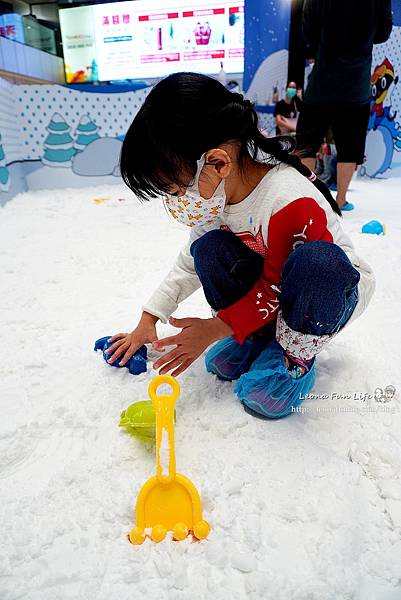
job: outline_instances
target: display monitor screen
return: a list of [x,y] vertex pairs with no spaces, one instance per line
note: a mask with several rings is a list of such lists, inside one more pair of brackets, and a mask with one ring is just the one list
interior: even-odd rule
[[226,73],[239,73],[243,71],[244,44],[244,1],[215,0],[172,2],[165,0],[138,0],[132,1],[90,5],[60,9],[60,19],[67,83],[132,79],[144,79],[162,77],[176,71],[194,71],[210,74],[218,73],[222,63]]

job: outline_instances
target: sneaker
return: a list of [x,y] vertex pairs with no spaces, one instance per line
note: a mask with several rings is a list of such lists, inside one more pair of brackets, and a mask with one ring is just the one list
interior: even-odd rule
[[311,358],[313,359],[305,360],[299,359],[288,354],[284,351],[284,364],[290,376],[295,379],[298,379],[304,376],[311,369],[315,359],[315,357]]
[[230,336],[219,341],[206,353],[205,362],[207,371],[214,374],[219,378],[223,380],[230,381],[235,380],[248,371],[252,364],[259,355],[266,347],[270,340],[262,339],[245,340],[244,344],[239,344]]
[[352,203],[347,202],[339,209],[343,212],[346,212],[354,210],[355,207],[354,206]]
[[284,351],[275,339],[260,354],[251,366],[250,370],[239,378],[234,390],[247,411],[261,417],[273,419],[284,417],[294,411],[303,401],[305,397],[313,388],[315,381],[315,363],[311,365],[310,370],[306,371],[301,377],[294,378],[285,365],[284,358]]

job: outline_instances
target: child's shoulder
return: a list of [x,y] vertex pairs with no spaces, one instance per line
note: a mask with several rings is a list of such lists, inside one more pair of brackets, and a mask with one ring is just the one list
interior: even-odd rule
[[280,164],[269,171],[265,177],[264,186],[263,186],[270,203],[275,204],[286,204],[301,198],[313,198],[320,205],[324,207],[329,206],[325,198],[312,182],[294,168],[288,165]]

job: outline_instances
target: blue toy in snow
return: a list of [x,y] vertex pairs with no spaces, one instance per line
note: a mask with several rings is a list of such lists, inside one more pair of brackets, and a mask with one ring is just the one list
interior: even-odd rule
[[111,366],[122,368],[128,368],[129,372],[134,375],[137,375],[143,372],[146,372],[147,368],[146,362],[147,360],[147,349],[145,345],[141,346],[125,365],[120,365],[118,359],[112,363],[108,363],[110,356],[105,352],[112,344],[107,341],[112,336],[106,336],[95,341],[94,351],[101,350],[103,354],[103,359]]
[[386,226],[378,221],[377,220],[373,220],[363,225],[361,230],[362,232],[363,233],[381,235],[381,234],[385,235],[386,233]]

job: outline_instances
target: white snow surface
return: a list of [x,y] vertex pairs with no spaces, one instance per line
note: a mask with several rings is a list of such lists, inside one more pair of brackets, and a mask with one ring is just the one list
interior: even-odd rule
[[[182,392],[177,404],[176,441],[177,470],[191,478],[201,493],[205,518],[213,528],[208,540],[154,543],[147,539],[142,546],[130,546],[126,535],[134,525],[134,504],[141,485],[156,472],[154,450],[117,427],[121,410],[133,402],[147,398],[147,387],[156,371],[132,377],[127,370],[110,368],[92,348],[96,338],[134,328],[141,305],[167,271],[188,233],[170,221],[158,201],[140,204],[125,188],[117,186],[24,193],[7,204],[0,212],[1,309],[2,317],[0,421],[0,600],[256,600],[400,600],[401,594],[401,414],[400,410],[401,264],[401,180],[353,181],[349,200],[356,204],[356,211],[344,215],[344,228],[350,233],[360,254],[374,267],[378,289],[367,312],[334,340],[318,359],[315,393],[328,395],[329,399],[308,399],[303,406],[309,410],[278,421],[262,421],[247,415],[233,393],[233,386],[206,373],[201,358],[179,378]],[[177,315],[208,317],[210,312],[200,291],[182,305]],[[397,388],[396,398],[385,405],[358,398],[390,383]],[[362,235],[359,227],[373,218],[386,222],[387,236]],[[174,332],[172,326],[160,325],[160,336]],[[111,199],[97,205],[93,198],[101,196]],[[333,407],[333,411],[317,411],[322,406]]]

